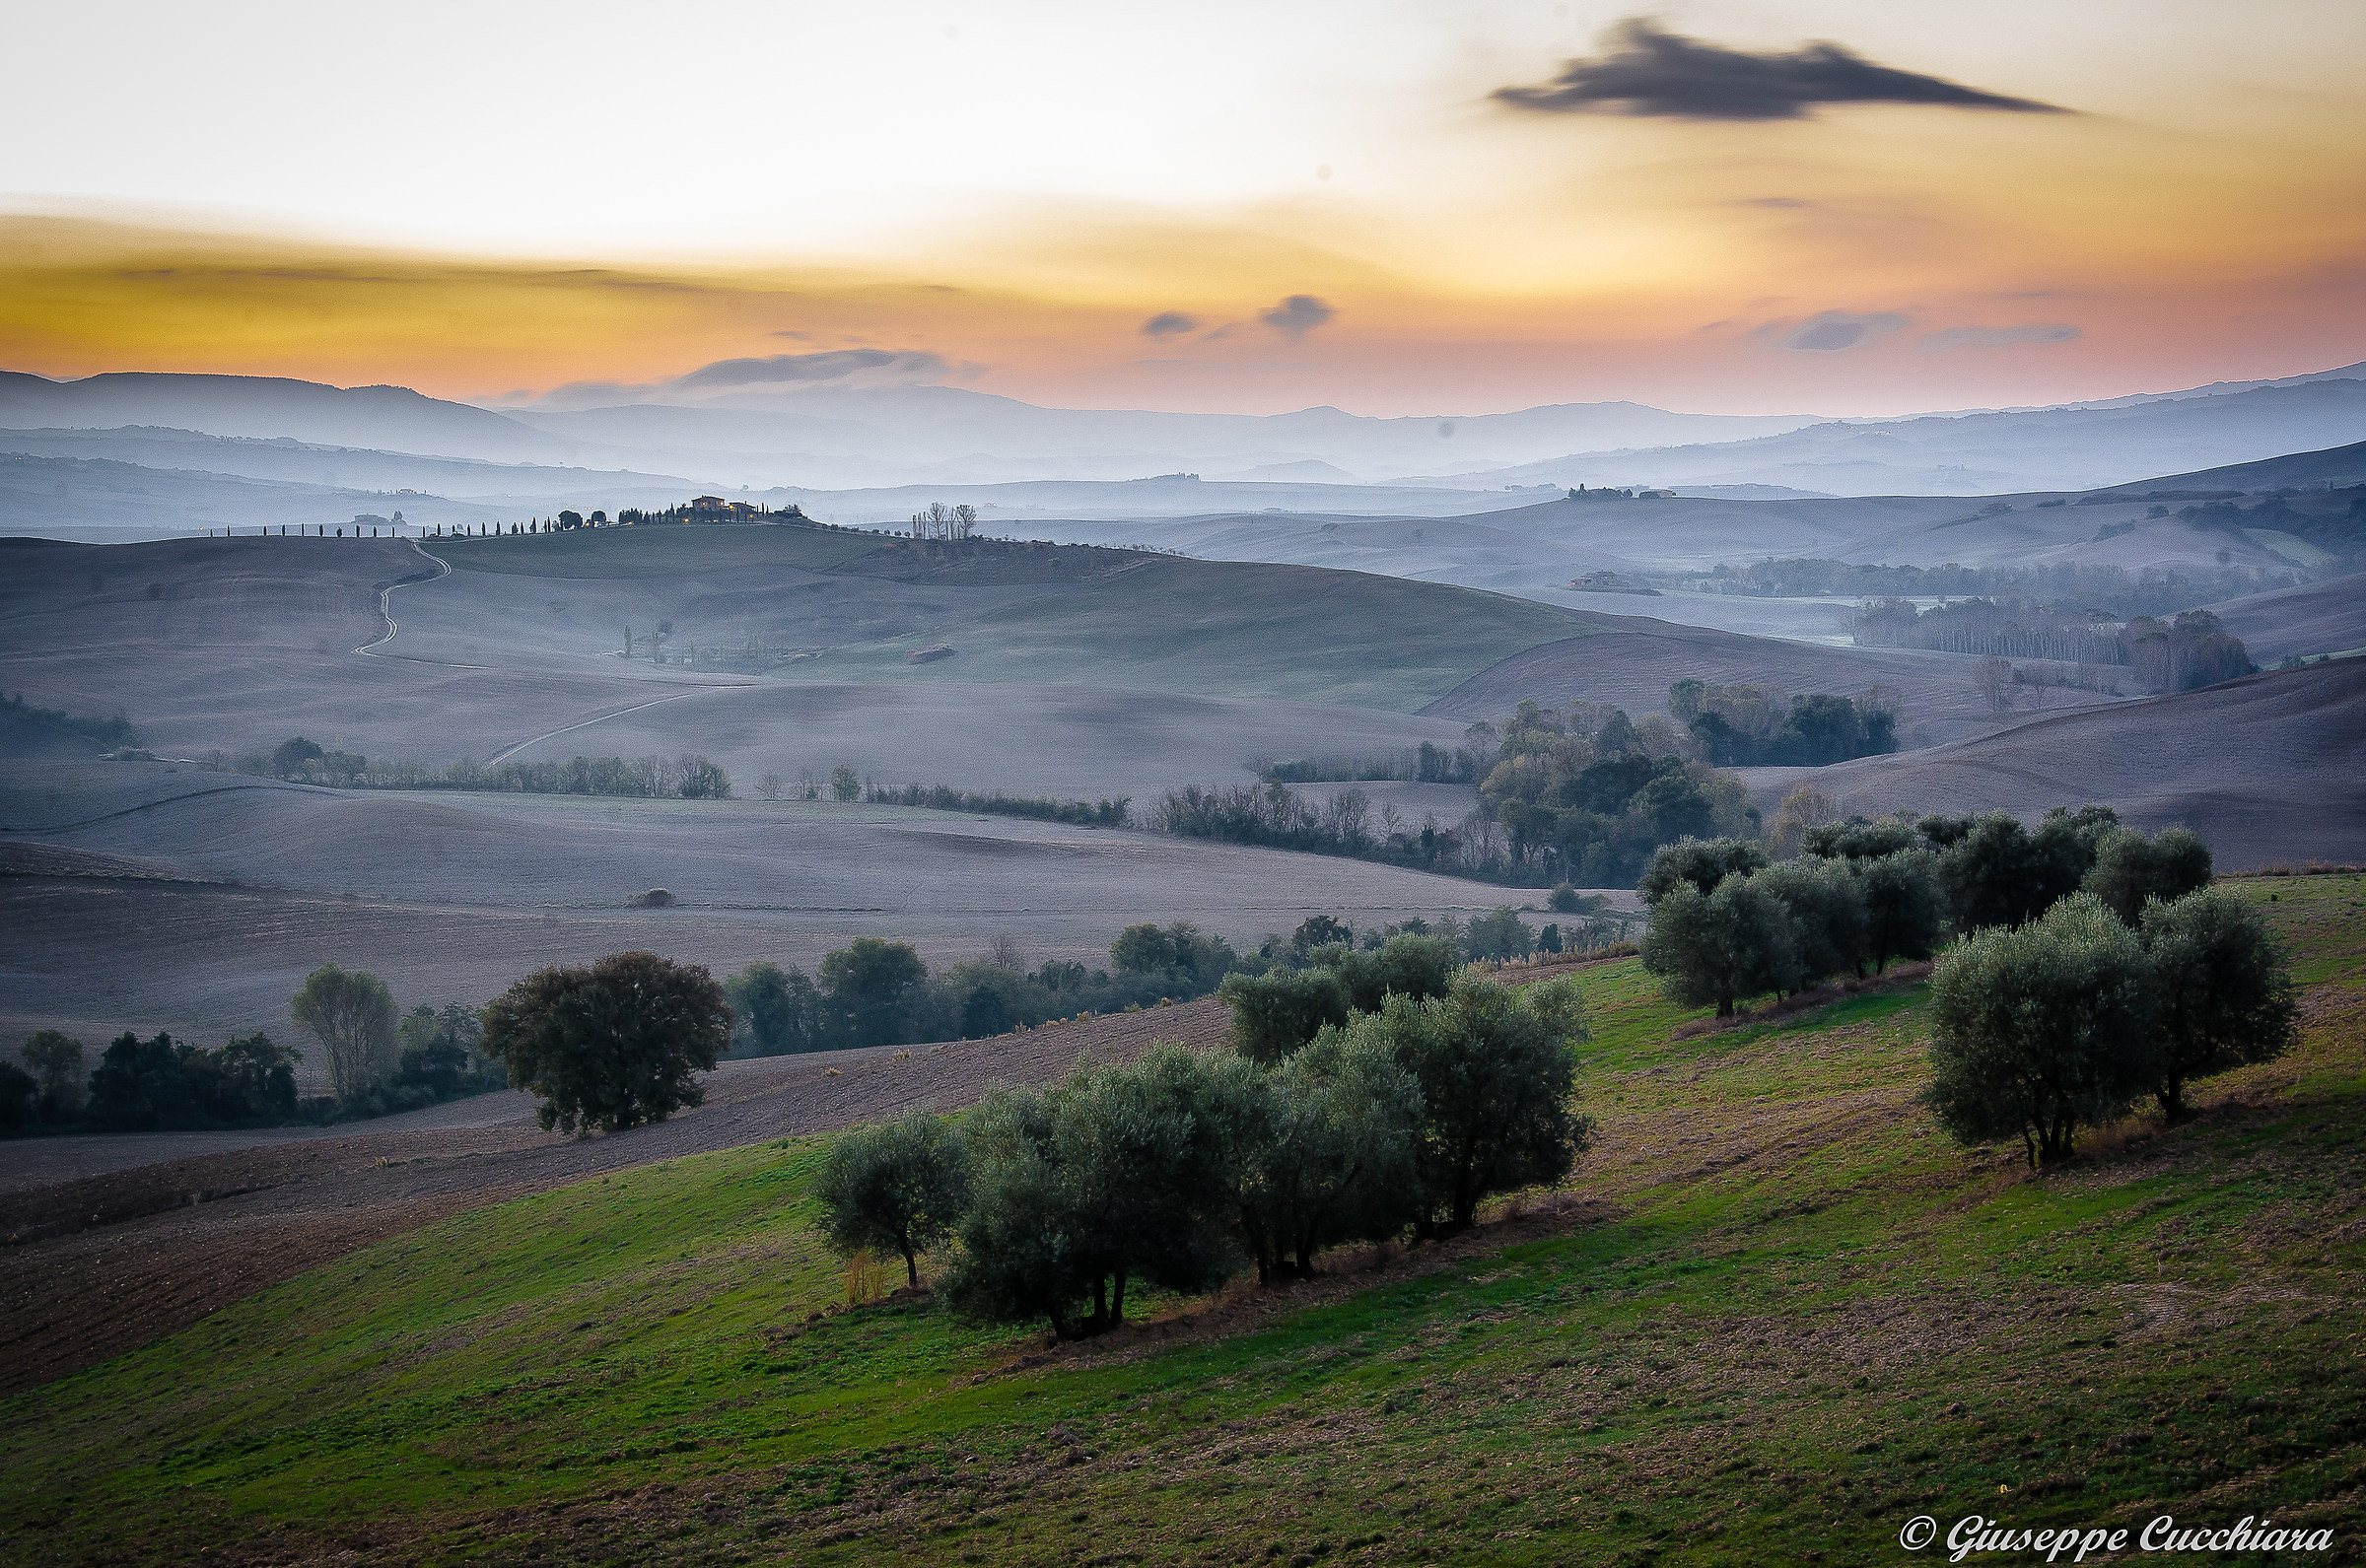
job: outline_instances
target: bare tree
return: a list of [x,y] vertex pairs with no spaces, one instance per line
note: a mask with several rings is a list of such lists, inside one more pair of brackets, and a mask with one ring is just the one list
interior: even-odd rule
[[1023,972],[1025,968],[1024,950],[1016,939],[1006,932],[993,937],[989,946],[987,962],[995,967],[1015,972]]
[[758,790],[761,797],[766,800],[778,800],[782,795],[784,784],[783,777],[777,772],[768,772],[759,779]]
[[817,777],[811,768],[800,769],[798,777],[798,798],[807,800],[818,799],[820,790]]
[[1982,659],[1973,677],[1976,688],[1992,712],[2000,715],[2010,710],[2015,704],[2017,696],[2011,664],[2000,656],[1991,656]]

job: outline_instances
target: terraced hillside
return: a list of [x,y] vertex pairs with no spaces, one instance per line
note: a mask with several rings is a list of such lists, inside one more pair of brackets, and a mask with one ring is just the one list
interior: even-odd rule
[[1454,1246],[1342,1258],[1311,1284],[1151,1305],[1131,1331],[1052,1351],[1027,1331],[974,1329],[906,1298],[844,1311],[841,1273],[813,1235],[810,1185],[827,1140],[801,1135],[633,1168],[426,1224],[230,1305],[175,1334],[6,1400],[0,1525],[52,1561],[263,1560],[812,1562],[1858,1562],[1886,1558],[1910,1518],[1983,1516],[2016,1528],[2257,1521],[2347,1532],[2366,1488],[2359,1192],[2366,1183],[2366,877],[2247,883],[2298,953],[2305,1040],[2294,1057],[2211,1082],[2198,1121],[2171,1132],[2138,1119],[2041,1177],[2012,1150],[1955,1148],[1912,1103],[1924,1078],[1922,995],[1908,985],[1767,1025],[1676,1038],[1687,1019],[1627,963],[1584,973],[1594,1026],[1578,1091],[1601,1135],[1566,1192],[1525,1196]]

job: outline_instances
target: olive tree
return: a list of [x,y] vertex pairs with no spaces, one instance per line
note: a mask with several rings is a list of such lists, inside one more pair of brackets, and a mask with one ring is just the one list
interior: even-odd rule
[[1717,1018],[1733,1017],[1736,998],[1793,987],[1798,973],[1798,957],[1787,910],[1756,877],[1730,873],[1705,895],[1688,880],[1679,880],[1656,901],[1640,949],[1645,969],[1662,977],[1669,997],[1685,1005],[1715,1004]]
[[2018,1134],[2032,1168],[2070,1156],[2079,1127],[2101,1125],[2122,1115],[2156,1082],[2158,1056],[2152,963],[2136,935],[2092,895],[2079,893],[2020,928],[1991,927],[1960,941],[1938,958],[1931,985],[1933,1081],[1922,1097],[1945,1128],[1966,1144]]
[[1730,875],[1746,876],[1769,865],[1765,851],[1755,840],[1728,838],[1709,840],[1686,837],[1656,850],[1636,885],[1646,904],[1654,905],[1680,885],[1689,885],[1705,897]]
[[1436,937],[1400,932],[1376,948],[1355,951],[1339,945],[1317,951],[1316,963],[1336,975],[1347,989],[1348,1004],[1355,1011],[1376,1011],[1389,993],[1419,998],[1444,994],[1464,966],[1451,943]]
[[1311,1040],[1323,1026],[1345,1023],[1351,1011],[1350,988],[1337,971],[1321,967],[1305,970],[1276,970],[1262,976],[1227,975],[1217,993],[1233,1010],[1232,1043],[1240,1053],[1260,1062],[1273,1062]]
[[1139,1280],[1182,1293],[1202,1293],[1224,1280],[1240,1261],[1224,1185],[1218,1120],[1205,1113],[1210,1099],[1209,1062],[1180,1047],[1158,1046],[1133,1066],[1080,1065],[1067,1080],[1044,1091],[1008,1090],[992,1095],[966,1119],[962,1140],[971,1157],[972,1199],[958,1227],[959,1250],[939,1291],[958,1315],[986,1322],[1048,1321],[1056,1338],[1074,1339],[1101,1332],[1123,1321],[1128,1285]]
[[1282,1277],[1311,1277],[1319,1251],[1354,1241],[1386,1239],[1402,1233],[1420,1214],[1413,1151],[1423,1106],[1419,1083],[1382,1040],[1333,1028],[1269,1068],[1230,1053],[1209,1057],[1205,1110],[1218,1133],[1219,1183],[1237,1216],[1238,1233],[1263,1284]]
[[843,1256],[866,1250],[898,1254],[907,1263],[908,1284],[918,1287],[917,1256],[949,1236],[969,1201],[968,1168],[964,1151],[946,1124],[935,1115],[919,1111],[893,1123],[854,1127],[838,1137],[814,1189],[823,1210],[825,1235]]
[[1866,917],[1862,888],[1844,861],[1808,855],[1780,862],[1753,875],[1751,882],[1776,900],[1788,917],[1796,962],[1795,985],[1804,988],[1844,969],[1861,976],[1865,954]]
[[1592,1123],[1571,1108],[1575,1047],[1587,1037],[1580,994],[1569,980],[1514,989],[1458,977],[1446,996],[1420,1000],[1392,995],[1377,1014],[1358,1014],[1344,1031],[1344,1047],[1367,1046],[1383,1050],[1409,1072],[1420,1091],[1422,1111],[1411,1153],[1419,1206],[1413,1222],[1417,1236],[1433,1239],[1469,1229],[1479,1203],[1491,1194],[1562,1181],[1590,1140]]
[[2083,886],[2095,894],[2124,921],[2134,926],[2142,917],[2148,900],[2173,901],[2208,885],[2213,875],[2213,858],[2205,843],[2188,829],[2180,826],[2168,828],[2151,840],[2131,829],[2118,828],[2101,837],[2092,869],[2086,874]]
[[1947,903],[1937,857],[1927,850],[1915,848],[1850,860],[1861,891],[1864,916],[1864,946],[1879,975],[1893,959],[1917,959],[1929,956],[1946,939],[1948,920]]
[[614,1131],[657,1121],[704,1099],[693,1073],[712,1069],[731,1042],[731,1014],[721,988],[704,966],[679,964],[650,952],[614,954],[589,967],[552,967],[527,976],[485,1008],[483,1052],[506,1064],[510,1082],[541,1097],[540,1125],[569,1132]]
[[2152,961],[2160,1045],[2152,1087],[2166,1119],[2174,1124],[2190,1117],[2184,1094],[2188,1081],[2278,1057],[2297,1040],[2297,1011],[2284,953],[2257,910],[2230,890],[2203,888],[2167,903],[2152,902],[2142,909],[2140,937]]
[[342,1104],[354,1104],[368,1097],[394,1067],[399,1015],[387,986],[374,974],[344,970],[332,964],[314,970],[291,1000],[291,1012],[298,1028],[325,1050],[333,1096]]

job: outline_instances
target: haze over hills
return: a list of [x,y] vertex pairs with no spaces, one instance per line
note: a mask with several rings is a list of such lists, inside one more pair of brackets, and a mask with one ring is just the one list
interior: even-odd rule
[[1499,414],[1372,419],[1326,407],[1269,416],[1052,409],[950,385],[738,388],[733,401],[653,402],[679,389],[608,389],[628,401],[586,407],[594,390],[501,413],[384,386],[344,389],[276,378],[120,374],[63,382],[14,373],[0,378],[0,428],[55,430],[160,426],[202,434],[496,462],[680,475],[701,486],[820,491],[1057,480],[1109,481],[1171,473],[1277,480],[1343,479],[1485,492],[1522,485],[1775,486],[1819,495],[1964,495],[2093,488],[2356,441],[2366,434],[2366,383],[2352,367],[2280,382],[2131,396],[2102,404],[1862,420],[1674,413],[1630,403],[1553,405]]

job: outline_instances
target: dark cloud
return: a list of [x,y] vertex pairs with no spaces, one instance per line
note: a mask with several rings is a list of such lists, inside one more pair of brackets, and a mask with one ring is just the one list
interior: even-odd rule
[[1200,325],[1198,319],[1183,311],[1167,310],[1155,314],[1144,322],[1140,330],[1146,336],[1160,337],[1193,331]]
[[1990,348],[2026,344],[2047,344],[2078,340],[2083,334],[2077,326],[2065,323],[2032,323],[2004,328],[1959,327],[1929,334],[1915,344],[1916,352],[1943,353],[1965,348]]
[[858,376],[869,382],[934,382],[947,375],[947,363],[933,353],[858,349],[718,361],[678,378],[670,385],[683,390],[784,383],[816,383],[838,381]]
[[1314,296],[1300,294],[1287,297],[1271,309],[1260,313],[1258,319],[1268,326],[1292,337],[1301,337],[1306,331],[1332,320],[1336,312],[1327,303]]
[[1854,313],[1839,311],[1823,311],[1803,321],[1784,320],[1768,323],[1754,334],[1762,341],[1770,341],[1786,350],[1810,352],[1834,352],[1874,345],[1908,323],[1905,315],[1893,312]]
[[1592,58],[1570,60],[1547,85],[1498,89],[1492,97],[1516,107],[1543,112],[1594,112],[1699,120],[1763,121],[1806,118],[1817,105],[1840,103],[1900,103],[2038,113],[2069,112],[2054,105],[1977,90],[1931,76],[1878,65],[1839,44],[1815,41],[1788,52],[1752,53],[1667,33],[1645,18],[1632,18],[1615,24],[1605,35],[1605,52]]

